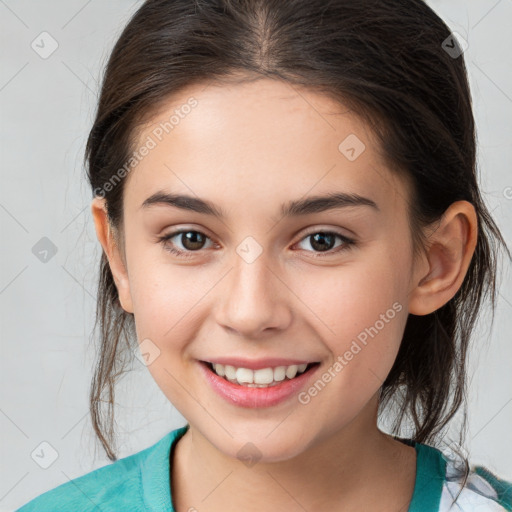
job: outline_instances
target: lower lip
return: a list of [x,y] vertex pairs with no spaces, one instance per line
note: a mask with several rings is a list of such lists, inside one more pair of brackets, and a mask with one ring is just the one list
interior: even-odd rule
[[207,363],[200,361],[199,364],[204,375],[215,392],[230,403],[241,407],[250,408],[260,408],[274,406],[288,399],[303,388],[308,381],[317,371],[319,364],[317,364],[301,375],[290,380],[285,380],[281,383],[267,388],[255,388],[234,384],[219,376],[209,368]]

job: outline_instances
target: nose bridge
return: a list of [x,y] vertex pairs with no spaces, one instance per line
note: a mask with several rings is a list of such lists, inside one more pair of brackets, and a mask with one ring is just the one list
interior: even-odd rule
[[289,309],[286,304],[286,299],[282,289],[284,285],[275,275],[276,271],[274,266],[268,257],[269,251],[264,249],[254,238],[249,236],[236,247],[233,257],[233,267],[227,278],[227,283],[219,299],[221,304],[218,310],[218,322],[239,332],[249,334],[255,334],[270,327],[282,327],[290,318]]

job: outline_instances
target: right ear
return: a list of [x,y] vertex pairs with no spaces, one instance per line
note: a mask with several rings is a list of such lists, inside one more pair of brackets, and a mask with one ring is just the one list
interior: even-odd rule
[[109,262],[109,265],[114,279],[122,308],[129,313],[133,313],[133,306],[131,298],[129,282],[127,270],[112,229],[107,214],[105,198],[96,197],[92,200],[91,207],[97,237],[101,244]]

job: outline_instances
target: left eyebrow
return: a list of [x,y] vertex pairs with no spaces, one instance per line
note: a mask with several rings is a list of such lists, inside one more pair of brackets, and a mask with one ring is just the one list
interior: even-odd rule
[[290,202],[282,206],[280,214],[284,217],[296,216],[322,212],[329,210],[346,207],[357,206],[368,206],[380,212],[378,205],[372,200],[354,193],[335,192],[325,195],[314,196]]
[[[282,217],[286,217],[306,215],[314,213],[318,213],[339,208],[355,206],[368,206],[380,212],[378,205],[371,199],[356,194],[350,193],[337,192],[325,195],[321,195],[309,197],[302,199],[289,202],[281,206],[281,213]],[[153,205],[166,205],[185,210],[213,216],[223,220],[227,217],[224,211],[209,201],[183,194],[171,194],[164,191],[158,191],[149,197],[142,203],[141,208],[147,208]]]

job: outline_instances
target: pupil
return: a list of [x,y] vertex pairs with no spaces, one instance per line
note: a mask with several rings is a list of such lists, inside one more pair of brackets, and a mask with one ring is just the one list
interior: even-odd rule
[[[313,242],[311,243],[312,247],[313,247],[318,250],[323,251],[331,249],[333,246],[334,236],[329,234],[320,233],[316,233],[318,234],[311,235]],[[331,243],[325,244],[325,238],[329,239]],[[330,247],[326,247],[327,244]]]
[[[190,250],[200,249],[204,243],[204,240],[198,242],[197,239],[201,239],[202,235],[200,233],[193,231],[189,231],[191,232],[182,233],[182,242],[185,247]],[[199,245],[193,245],[197,243]]]

